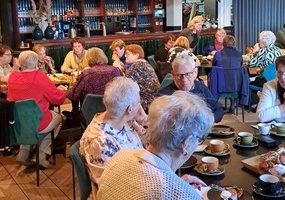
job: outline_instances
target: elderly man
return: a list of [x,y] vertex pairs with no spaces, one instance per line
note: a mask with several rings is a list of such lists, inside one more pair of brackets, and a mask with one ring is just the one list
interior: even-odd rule
[[168,95],[170,95],[176,91],[177,90],[189,91],[190,92],[196,94],[200,96],[205,100],[207,104],[211,109],[214,114],[215,120],[215,122],[219,122],[222,120],[224,113],[223,109],[221,106],[213,96],[207,87],[201,82],[196,80],[197,74],[198,72],[196,66],[195,68],[195,63],[192,57],[188,55],[184,54],[175,58],[173,62],[172,63],[172,73],[174,80],[174,82],[161,90],[160,93]]

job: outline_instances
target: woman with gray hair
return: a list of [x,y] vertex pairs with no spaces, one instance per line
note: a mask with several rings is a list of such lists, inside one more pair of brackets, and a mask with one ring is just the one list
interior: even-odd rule
[[275,62],[276,58],[282,55],[282,53],[279,47],[275,46],[276,37],[274,33],[270,31],[262,31],[259,35],[259,42],[255,44],[253,48],[252,49],[252,53],[253,53],[250,57],[248,64],[249,67],[258,67],[263,71],[269,64],[273,64]]
[[143,148],[143,143],[140,137],[144,138],[145,130],[141,127],[137,126],[135,120],[139,120],[143,124],[147,116],[143,110],[140,102],[139,87],[137,83],[130,79],[125,77],[116,77],[106,85],[106,87],[103,98],[103,102],[106,108],[105,112],[95,115],[93,119],[85,131],[80,141],[80,153],[85,157],[87,164],[92,176],[93,181],[97,182],[106,164],[115,153],[122,149],[129,148],[134,149]]
[[[63,104],[66,97],[64,90],[65,88],[60,85],[58,89],[46,75],[43,71],[38,70],[38,56],[35,52],[31,51],[24,51],[20,53],[18,58],[20,67],[22,71],[13,71],[10,76],[8,82],[8,92],[7,101],[16,101],[30,99],[34,99],[39,106],[43,113],[43,116],[39,125],[39,134],[51,132],[53,129],[55,137],[56,137],[60,130],[62,123],[62,119],[61,115],[49,109],[49,104],[59,105]],[[42,167],[49,168],[49,163],[46,159],[46,155],[51,153],[50,145],[51,143],[51,136],[49,133],[42,141],[40,145],[40,164]],[[30,163],[28,159],[30,154],[30,145],[21,145],[20,149],[20,153],[18,154],[17,161],[26,165]],[[34,158],[32,161],[36,160]]]
[[202,199],[194,189],[196,187],[205,186],[205,183],[196,177],[187,174],[180,178],[174,172],[181,167],[184,162],[188,160],[194,151],[198,144],[206,138],[214,120],[213,114],[204,101],[199,97],[187,92],[179,91],[170,96],[162,96],[153,101],[150,106],[148,122],[149,145],[147,149],[131,150],[123,150],[117,153],[110,161],[101,177],[99,184],[99,190],[97,194],[98,199],[110,200],[115,199],[170,199],[197,200]]

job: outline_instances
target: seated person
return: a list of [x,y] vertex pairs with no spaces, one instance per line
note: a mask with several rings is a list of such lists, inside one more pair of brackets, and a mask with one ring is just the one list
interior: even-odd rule
[[86,55],[87,51],[83,48],[85,47],[85,43],[83,39],[79,37],[77,37],[72,39],[71,44],[72,51],[69,52],[66,56],[63,64],[61,67],[61,71],[64,73],[70,73],[76,71],[81,71],[85,68],[88,67],[88,62],[86,58]]
[[68,91],[67,96],[70,100],[75,101],[79,101],[79,99],[82,103],[84,99],[87,94],[99,94],[104,95],[105,85],[115,77],[122,75],[121,70],[116,67],[111,66],[107,65],[108,59],[104,52],[99,48],[94,47],[89,49],[88,49],[86,58],[87,58],[90,68],[85,70],[78,76],[77,81],[73,87]]
[[201,82],[196,80],[197,74],[197,68],[195,67],[195,63],[192,57],[188,55],[184,54],[175,58],[173,62],[172,63],[172,74],[174,79],[173,83],[160,90],[160,94],[170,95],[176,91],[179,90],[188,91],[202,97],[206,102],[207,104],[211,109],[214,114],[215,120],[215,122],[219,122],[222,120],[224,113],[223,109],[219,103],[213,96],[212,94],[206,86]]
[[283,24],[283,26],[276,34],[276,45],[280,47],[281,49],[285,49],[285,24]]
[[179,91],[170,96],[162,96],[153,101],[150,107],[148,122],[149,142],[149,147],[145,149],[132,150],[128,149],[122,150],[116,154],[110,161],[100,179],[97,195],[98,200],[125,199],[172,199],[195,200],[200,200],[201,196],[194,190],[196,188],[207,185],[195,176],[185,174],[180,178],[175,172],[190,158],[198,144],[206,138],[213,124],[213,114],[204,101],[199,97],[193,94],[187,92]]
[[144,58],[144,51],[140,45],[135,44],[131,44],[126,46],[126,62],[132,64],[130,68],[126,71],[126,77],[130,78],[136,82],[139,86],[140,88],[140,92],[141,102],[143,109],[147,112],[150,104],[154,99],[160,86],[160,84],[157,76],[153,68]]
[[131,65],[126,62],[126,52],[125,48],[126,46],[123,40],[119,39],[117,39],[113,41],[109,48],[112,50],[113,54],[112,53],[113,66],[120,68],[123,73],[125,73],[126,69],[128,69],[130,66]]
[[13,60],[13,69],[10,65],[11,62],[13,57],[12,53],[12,49],[8,46],[4,44],[0,44],[0,88],[1,98],[2,98],[6,99],[7,95],[8,81],[10,75],[13,70],[19,70],[19,66],[18,61],[15,57]]
[[215,55],[216,51],[220,51],[224,48],[223,41],[224,38],[227,34],[225,30],[223,29],[218,29],[215,34],[215,38],[214,41],[212,41],[204,48],[203,53],[204,56],[211,55]]
[[235,46],[235,40],[234,36],[228,35],[226,36],[225,36],[223,40],[223,44],[224,48],[221,50],[216,52],[213,59],[212,64],[214,66],[222,67],[227,68],[234,68],[241,67],[242,65],[242,56],[241,52],[238,51]]
[[[19,56],[19,63],[22,71],[14,71],[10,76],[8,82],[8,92],[7,101],[16,101],[30,99],[34,99],[39,106],[43,113],[43,116],[39,125],[39,134],[44,133],[48,133],[54,130],[55,138],[60,130],[62,123],[62,119],[61,115],[49,109],[49,103],[59,105],[63,104],[66,97],[64,90],[64,87],[60,86],[57,88],[43,72],[37,69],[38,61],[38,56],[35,52],[31,51],[22,51]],[[49,133],[41,142],[39,147],[40,151],[40,165],[46,168],[49,168],[49,163],[46,159],[46,155],[51,155],[51,150],[50,146],[51,142],[51,136]],[[18,154],[17,161],[24,164],[28,164],[29,160],[31,145],[21,145],[20,149],[20,153]]]
[[[250,57],[248,64],[249,67],[259,67],[261,72],[270,64],[276,63],[275,62],[276,58],[282,55],[282,53],[279,47],[275,46],[275,44],[276,38],[273,32],[269,31],[262,31],[259,35],[259,43],[256,43],[252,50],[253,50],[253,54]],[[253,85],[259,87],[263,87],[263,85],[266,81],[264,77],[257,77],[254,81],[250,82],[250,85]],[[259,101],[259,96],[258,96],[256,91],[251,90],[251,105],[257,104]]]
[[54,61],[51,57],[46,55],[46,51],[45,47],[39,44],[36,44],[33,48],[32,50],[36,53],[38,54],[39,63],[38,64],[38,69],[42,71],[46,74],[52,74],[56,73],[56,70],[54,68]]
[[103,98],[103,102],[106,108],[105,113],[96,114],[84,133],[80,141],[80,154],[85,157],[89,169],[92,175],[93,181],[97,182],[105,166],[113,155],[120,150],[125,148],[138,149],[143,147],[143,145],[145,130],[141,127],[133,127],[135,120],[141,121],[141,123],[145,123],[147,116],[143,111],[140,102],[139,89],[138,84],[126,77],[116,77],[106,85],[106,87]]
[[281,56],[276,59],[276,61],[277,79],[268,82],[264,84],[260,100],[257,107],[258,119],[261,122],[269,122],[273,120],[277,121],[278,122],[285,122],[285,56]]
[[162,46],[160,47],[155,51],[154,58],[156,62],[167,62],[168,55],[168,51],[173,47],[176,39],[176,36],[172,34],[167,35],[165,38],[164,38]]

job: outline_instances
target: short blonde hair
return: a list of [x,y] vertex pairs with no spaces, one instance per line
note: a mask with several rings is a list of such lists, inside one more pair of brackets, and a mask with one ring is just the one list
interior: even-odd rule
[[86,58],[88,62],[89,67],[91,67],[95,65],[106,64],[108,63],[108,59],[103,50],[99,48],[95,47],[91,47],[93,48],[88,49],[87,53]]
[[138,59],[144,59],[144,55],[145,56],[143,48],[139,45],[137,44],[131,44],[126,46],[126,51],[129,51],[134,54],[138,54],[139,55]]
[[193,29],[194,25],[194,24],[202,22],[204,22],[204,18],[201,16],[196,16],[188,23],[187,28],[192,29]]
[[116,41],[115,39],[109,47],[112,51],[117,47],[119,47],[121,50],[123,47],[127,47],[126,46],[123,40],[119,39],[116,39]]
[[178,47],[176,46],[181,47],[187,49],[189,49],[190,45],[189,47],[189,39],[188,41],[187,37],[183,36],[179,36],[176,40],[174,44],[174,47]]
[[219,28],[219,30],[218,28],[215,34],[215,35],[219,35],[217,34],[224,36],[228,35],[227,34],[226,32],[223,28]]

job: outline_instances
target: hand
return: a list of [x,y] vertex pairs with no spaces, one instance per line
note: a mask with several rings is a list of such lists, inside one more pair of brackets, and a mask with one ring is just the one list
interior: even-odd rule
[[216,50],[213,51],[209,53],[209,54],[214,56],[216,52]]
[[64,71],[64,73],[72,73],[74,71],[70,68],[66,68]]
[[57,88],[65,92],[67,91],[68,87],[63,85],[59,85]]
[[8,85],[6,84],[1,84],[0,87],[0,91],[4,91],[8,89]]
[[197,58],[195,62],[195,67],[199,67],[201,64],[198,58]]
[[115,61],[120,61],[120,59],[117,54],[113,53],[112,56],[112,60]]
[[51,61],[49,56],[45,56],[44,58],[44,62],[48,64],[50,64]]
[[13,69],[15,70],[19,70],[20,66],[18,59],[19,58],[14,57],[13,60]]
[[140,106],[140,107],[135,117],[134,116],[134,120],[135,120],[141,124],[143,126],[147,124],[147,120],[148,116],[143,109],[141,105]]
[[205,183],[201,180],[195,176],[187,175],[189,174],[184,174],[181,178],[185,181],[190,184],[195,188],[198,188],[207,186],[206,183]]
[[256,43],[253,48],[253,53],[255,53],[259,51],[260,49],[259,43]]

